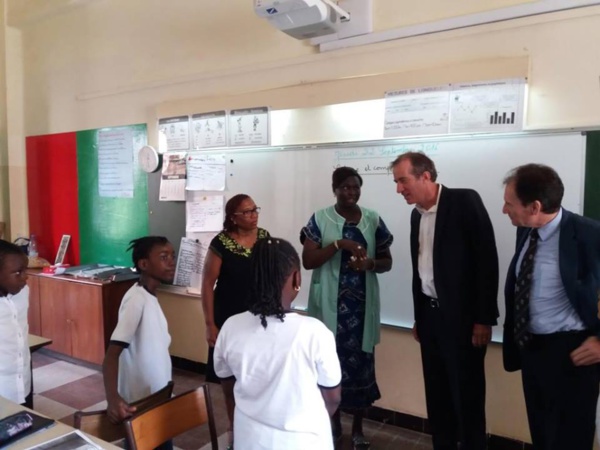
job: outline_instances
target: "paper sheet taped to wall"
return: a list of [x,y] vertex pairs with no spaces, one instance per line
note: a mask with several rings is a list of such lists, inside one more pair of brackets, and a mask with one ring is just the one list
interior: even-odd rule
[[200,286],[205,254],[202,250],[203,246],[198,240],[183,237],[181,240],[177,262],[174,283],[175,285],[187,287],[194,286]]
[[226,182],[226,160],[224,155],[192,153],[187,157],[187,179],[186,190],[224,191]]
[[214,196],[205,196],[193,201],[186,202],[186,232],[213,232],[220,231],[223,226],[224,204],[224,196],[220,195]]

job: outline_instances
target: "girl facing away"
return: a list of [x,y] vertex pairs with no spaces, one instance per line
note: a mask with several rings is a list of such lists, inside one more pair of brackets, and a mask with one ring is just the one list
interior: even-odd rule
[[233,316],[226,321],[219,333],[215,348],[214,359],[215,371],[221,380],[230,417],[234,425],[234,449],[239,450],[254,450],[279,449],[294,450],[319,449],[334,450],[329,418],[339,406],[341,394],[341,372],[333,334],[320,320],[291,312],[291,304],[300,290],[301,280],[299,256],[291,244],[280,238],[269,237],[258,241],[253,250],[251,265],[252,280],[249,301],[249,311]]

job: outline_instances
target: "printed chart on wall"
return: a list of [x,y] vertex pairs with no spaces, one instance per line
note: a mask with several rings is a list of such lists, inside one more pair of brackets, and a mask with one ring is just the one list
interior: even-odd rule
[[514,80],[502,80],[471,83],[463,83],[454,85],[451,95],[450,124],[450,133],[473,132],[498,132],[519,131],[522,127],[526,83],[524,79],[516,79]]
[[448,132],[449,103],[450,95],[450,85],[445,85],[388,92],[385,95],[385,112],[384,137],[394,137],[420,135],[443,134]]
[[229,118],[229,146],[247,146],[270,145],[270,120],[268,107],[254,107],[256,108],[240,109],[230,111]]
[[159,147],[161,152],[187,150],[190,148],[190,129],[189,131],[190,122],[188,116],[180,116],[174,117],[159,119]]
[[225,110],[212,112],[195,114],[192,117],[192,127],[193,143],[194,149],[199,149],[215,147],[222,147],[227,146],[227,115]]
[[468,83],[458,83],[386,92],[385,99],[384,138],[399,137],[437,135],[452,133],[505,132],[522,131],[526,79],[520,78]]

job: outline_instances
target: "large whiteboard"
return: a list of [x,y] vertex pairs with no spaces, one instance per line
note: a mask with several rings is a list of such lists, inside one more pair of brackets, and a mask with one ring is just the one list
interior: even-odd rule
[[[355,167],[362,174],[364,183],[359,204],[377,210],[395,237],[392,249],[393,271],[379,275],[382,307],[381,311],[382,323],[395,326],[411,327],[413,322],[413,309],[411,289],[412,269],[410,259],[409,235],[411,207],[396,192],[392,177],[386,168],[397,155],[410,150],[423,151],[435,161],[439,174],[438,181],[448,187],[473,188],[480,193],[494,226],[500,262],[500,281],[498,302],[501,313],[500,325],[504,316],[503,286],[507,269],[515,248],[515,229],[502,213],[503,197],[502,181],[507,172],[515,166],[532,162],[547,164],[557,170],[565,186],[564,207],[580,214],[583,208],[585,149],[585,138],[581,133],[521,134],[514,135],[478,136],[410,140],[376,143],[356,143],[348,145],[293,148],[231,150],[211,153],[225,153],[228,163],[226,199],[238,193],[248,193],[262,209],[258,225],[270,231],[272,235],[287,239],[301,252],[299,233],[313,212],[335,202],[331,187],[331,175],[334,168],[340,165]],[[310,272],[302,270],[303,288],[294,305],[300,308],[306,307]],[[496,327],[494,335],[495,341],[501,337],[501,327]],[[207,195],[199,192],[192,195]]]

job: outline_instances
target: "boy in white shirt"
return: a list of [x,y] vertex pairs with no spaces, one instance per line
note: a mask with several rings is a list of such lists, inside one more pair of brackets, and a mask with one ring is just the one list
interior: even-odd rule
[[32,390],[30,353],[28,343],[28,322],[27,317],[29,301],[29,291],[27,285],[27,273],[28,259],[19,246],[0,239],[0,396],[21,404],[29,408],[33,407],[33,395]]
[[172,283],[175,271],[175,256],[173,247],[166,238],[157,236],[148,236],[131,241],[128,250],[132,250],[133,263],[140,274],[140,279],[124,296],[119,311],[119,318],[104,359],[103,368],[104,382],[108,406],[108,414],[111,421],[117,423],[131,416],[136,410],[130,403],[152,394],[166,386],[173,376],[169,351],[170,338],[166,320],[156,297],[156,290],[161,283]]

